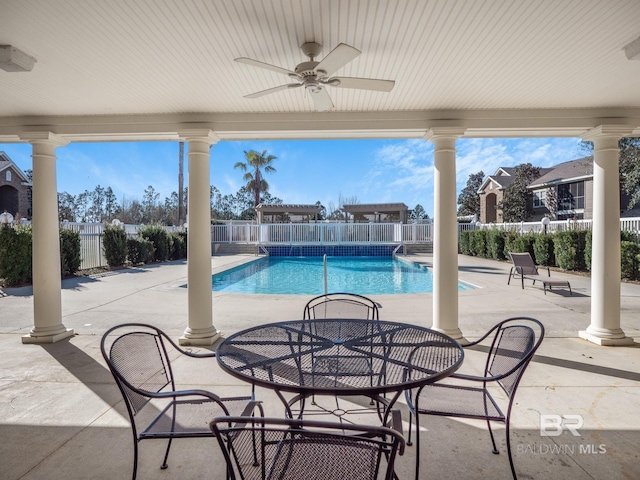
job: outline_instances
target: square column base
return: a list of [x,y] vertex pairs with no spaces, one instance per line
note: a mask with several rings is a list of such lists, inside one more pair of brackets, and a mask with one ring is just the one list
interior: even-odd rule
[[178,342],[180,346],[210,346],[217,342],[221,337],[221,332],[216,332],[213,336],[209,336],[205,337],[197,338],[188,337],[184,335],[178,338]]
[[579,337],[588,341],[596,344],[602,346],[627,346],[634,345],[634,339],[631,337],[625,337],[617,339],[599,337],[591,334],[586,331],[579,331]]
[[58,334],[52,335],[37,336],[27,335],[22,336],[22,344],[46,344],[55,343],[66,338],[70,337],[74,335],[74,329],[65,329],[67,330]]

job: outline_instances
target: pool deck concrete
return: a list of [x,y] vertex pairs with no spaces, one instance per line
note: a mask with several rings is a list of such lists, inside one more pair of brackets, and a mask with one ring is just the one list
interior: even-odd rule
[[[73,337],[52,345],[22,345],[21,336],[28,333],[33,323],[33,299],[31,287],[0,290],[0,480],[77,479],[130,479],[132,462],[132,438],[121,396],[99,352],[100,336],[112,325],[132,321],[156,324],[177,340],[187,326],[186,263],[170,262],[62,281],[63,323],[76,332]],[[528,284],[523,291],[518,281],[507,284],[509,263],[459,256],[459,278],[480,288],[459,293],[459,326],[467,339],[476,338],[501,319],[519,315],[537,317],[546,327],[546,338],[521,382],[514,408],[511,434],[516,469],[520,479],[640,479],[640,284],[621,283],[621,328],[637,342],[629,347],[600,347],[577,337],[590,322],[590,278],[553,271],[552,276],[570,280],[574,295],[561,288],[544,294],[541,286]],[[510,471],[504,447],[504,427],[495,426],[503,454],[493,456],[485,423],[437,417],[423,417],[422,477],[427,478],[510,478]],[[225,479],[221,455],[214,439],[188,439],[174,442],[167,470],[159,470],[165,441],[142,442],[138,479]],[[300,318],[308,296],[225,294],[212,293],[214,324],[224,336],[256,324]],[[198,367],[181,358],[175,366],[188,382],[187,387],[202,387],[223,395],[247,393],[250,387],[218,369],[215,359],[197,360]],[[380,318],[432,326],[432,294],[372,295],[381,306]],[[567,427],[560,432],[550,423],[546,429],[547,437],[540,434],[541,415],[566,415],[566,424],[582,421],[574,436]],[[415,445],[398,459],[396,470],[400,479],[413,478]],[[283,416],[283,408],[271,390],[257,389],[268,415]],[[256,258],[251,256],[212,256],[214,273]],[[479,354],[473,351],[465,357],[464,370],[478,373],[483,367]],[[412,260],[431,265],[431,256],[413,256]],[[400,402],[406,432],[407,411],[402,398]]]

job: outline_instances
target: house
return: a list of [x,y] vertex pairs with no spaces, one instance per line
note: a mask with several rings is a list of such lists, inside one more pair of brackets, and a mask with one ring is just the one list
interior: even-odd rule
[[0,213],[7,212],[14,216],[14,218],[31,218],[31,199],[32,183],[25,173],[15,164],[5,152],[0,151]]
[[[529,221],[536,221],[546,216],[554,220],[579,219],[591,219],[593,212],[593,157],[589,156],[565,162],[552,167],[540,169],[540,176],[528,186],[533,195],[532,202],[533,214]],[[495,174],[487,177],[483,182],[478,191],[480,198],[480,222],[485,223],[499,223],[503,221],[501,212],[496,206],[503,200],[505,190],[514,180],[515,167],[499,167]],[[621,191],[620,206],[620,216],[640,216],[640,206],[633,210],[627,210],[629,200],[628,196]]]

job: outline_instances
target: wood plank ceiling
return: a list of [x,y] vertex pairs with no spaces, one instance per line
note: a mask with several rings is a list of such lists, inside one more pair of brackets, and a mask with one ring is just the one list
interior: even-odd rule
[[291,82],[285,75],[233,62],[236,57],[245,56],[290,69],[306,59],[298,47],[311,40],[324,45],[323,56],[341,42],[364,52],[336,73],[343,76],[395,79],[396,85],[391,93],[329,88],[336,112],[384,112],[462,109],[554,109],[640,107],[640,61],[627,60],[622,47],[640,36],[640,2],[636,0],[397,0],[393,1],[373,0],[108,0],[1,0],[0,5],[0,44],[11,44],[38,59],[33,71],[25,73],[0,72],[0,117],[24,116],[170,114],[199,113],[315,112],[313,103],[303,89],[286,90],[256,99],[242,98],[246,94]]

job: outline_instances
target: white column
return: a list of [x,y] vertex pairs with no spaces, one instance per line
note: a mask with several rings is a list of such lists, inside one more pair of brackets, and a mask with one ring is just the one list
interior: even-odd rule
[[620,245],[620,221],[619,156],[618,142],[621,137],[632,134],[630,128],[622,126],[598,126],[583,136],[584,140],[592,141],[594,145],[593,158],[593,212],[592,235],[591,296],[591,322],[586,331],[579,331],[579,337],[600,345],[629,345],[634,343],[633,338],[627,337],[620,327],[620,298],[621,268]]
[[188,212],[187,255],[188,277],[187,283],[188,299],[188,326],[179,341],[180,345],[212,345],[221,335],[213,325],[212,302],[211,234],[210,195],[210,145],[219,141],[212,131],[205,129],[179,132],[180,137],[186,141],[188,146]]
[[458,325],[458,251],[456,205],[456,180],[455,145],[456,139],[464,133],[464,129],[458,128],[433,128],[426,134],[425,139],[434,142],[434,212],[433,261],[433,329],[457,339],[463,338]]
[[22,343],[53,343],[73,335],[74,331],[66,328],[62,321],[61,292],[61,275],[59,231],[55,149],[68,143],[65,139],[49,132],[36,132],[21,135],[21,139],[32,143],[32,152],[33,189],[32,200],[33,204],[32,227],[32,259],[34,310],[34,325],[29,334],[22,337]]

